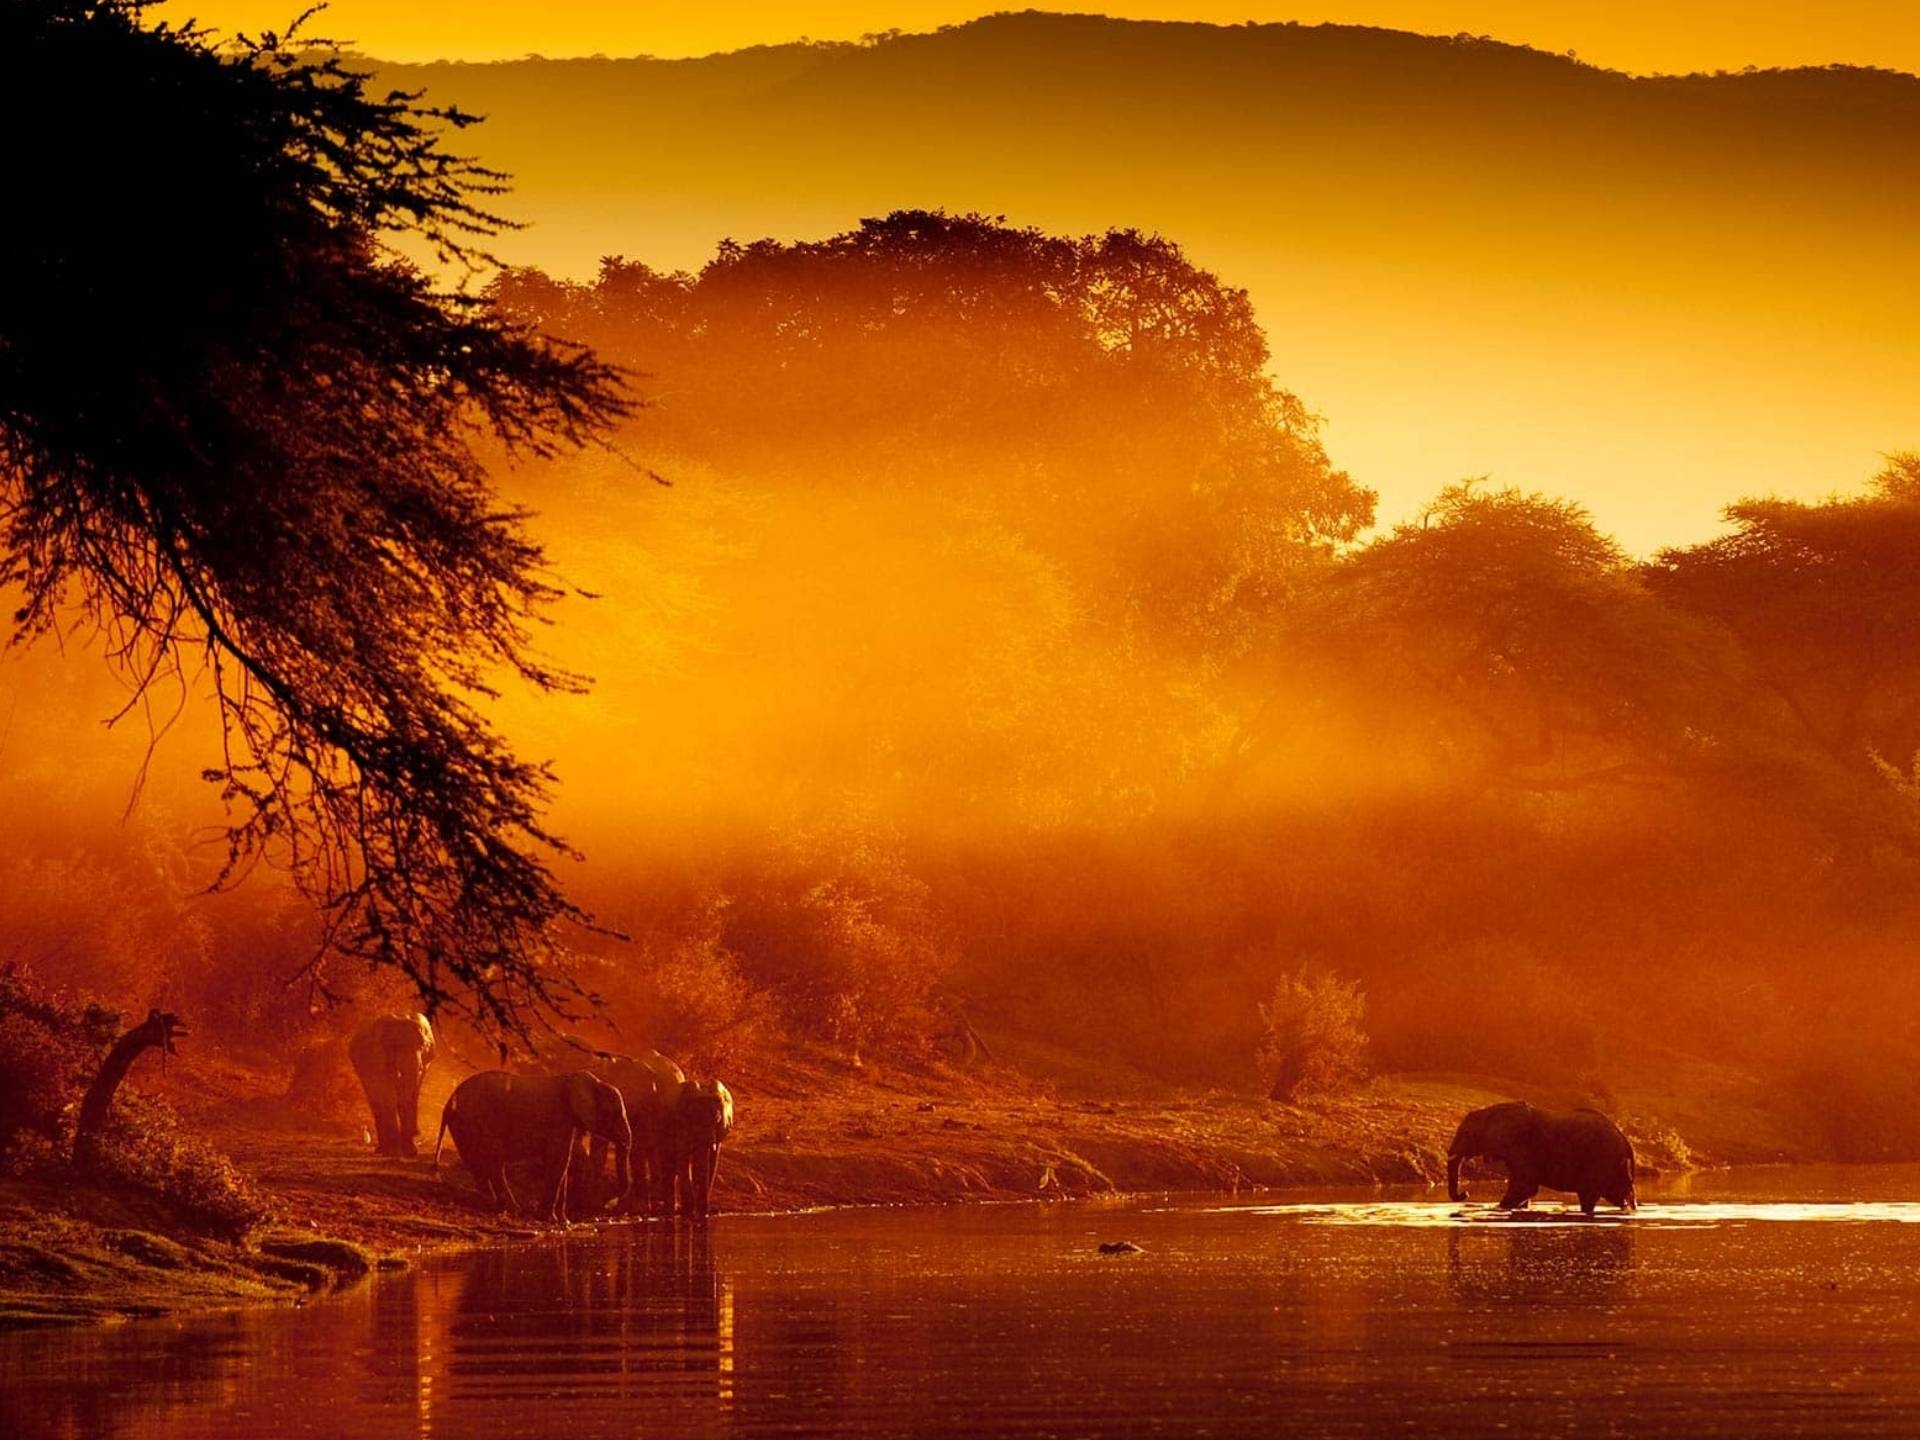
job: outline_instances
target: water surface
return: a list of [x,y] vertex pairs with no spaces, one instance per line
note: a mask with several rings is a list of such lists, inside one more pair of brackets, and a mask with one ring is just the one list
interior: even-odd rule
[[[480,1437],[1377,1435],[1910,1436],[1920,1432],[1920,1223],[1920,1170],[1746,1172],[1651,1195],[1638,1216],[1585,1218],[1552,1204],[1516,1219],[1419,1191],[842,1212],[717,1219],[705,1234],[660,1225],[623,1227],[428,1264],[307,1307],[0,1337],[0,1434],[23,1437]],[[1097,1244],[1123,1238],[1141,1253],[1104,1256]]]

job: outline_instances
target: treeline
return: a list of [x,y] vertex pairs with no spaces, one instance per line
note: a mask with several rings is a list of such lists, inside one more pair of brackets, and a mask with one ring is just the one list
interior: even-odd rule
[[[515,271],[494,292],[510,311],[635,369],[652,404],[620,443],[679,489],[671,495],[572,468],[527,479],[527,493],[563,538],[620,510],[589,667],[617,700],[624,653],[666,645],[644,688],[689,730],[684,747],[654,730],[637,746],[636,811],[654,816],[663,790],[720,831],[684,846],[569,801],[600,863],[623,872],[602,907],[641,932],[695,935],[741,996],[835,992],[809,1015],[886,1014],[938,996],[979,1019],[1178,1076],[1257,1086],[1262,1001],[1304,966],[1359,982],[1377,1067],[1482,1071],[1601,1093],[1701,1057],[1806,1098],[1847,1154],[1920,1146],[1905,1055],[1915,999],[1902,944],[1920,895],[1912,757],[1920,747],[1920,461],[1898,457],[1856,497],[1734,504],[1724,537],[1638,561],[1598,532],[1579,505],[1476,481],[1450,487],[1416,520],[1362,542],[1372,498],[1327,460],[1305,405],[1266,380],[1266,345],[1244,299],[1162,241],[1126,231],[1071,241],[972,217],[904,212],[819,243],[729,245],[691,276],[610,259],[590,285]],[[636,591],[673,590],[677,614],[623,610]],[[722,768],[753,802],[703,808],[731,785],[686,781]],[[890,966],[924,984],[877,983]]]
[[[550,640],[558,661],[597,678],[584,702],[502,703],[506,730],[562,777],[557,826],[591,858],[568,879],[579,900],[630,940],[587,937],[576,960],[623,1027],[709,1068],[739,1063],[802,1034],[861,1056],[927,1057],[975,1027],[1011,1059],[1041,1045],[1175,1080],[1269,1088],[1276,994],[1361,995],[1372,1069],[1467,1071],[1600,1096],[1717,1076],[1815,1120],[1843,1156],[1920,1155],[1911,945],[1920,905],[1920,459],[1897,457],[1859,493],[1822,502],[1742,500],[1721,538],[1635,559],[1567,502],[1477,481],[1448,487],[1419,518],[1368,538],[1373,497],[1327,459],[1308,408],[1267,379],[1268,347],[1245,299],[1163,240],[1125,231],[1067,240],[981,218],[907,212],[817,243],[727,245],[696,275],[610,259],[590,284],[512,271],[492,291],[507,312],[629,368],[648,403],[606,453],[504,473],[571,583],[602,598],[569,604]],[[282,1049],[330,1020],[262,977],[294,968],[311,933],[287,916],[247,931],[230,915],[204,936],[201,991]]]

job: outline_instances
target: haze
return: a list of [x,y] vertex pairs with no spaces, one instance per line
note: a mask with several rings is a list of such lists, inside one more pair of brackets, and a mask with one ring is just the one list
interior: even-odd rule
[[[1883,66],[1916,36],[1860,7],[1356,5],[1257,23],[1195,4],[1117,16],[887,6],[342,6],[308,32],[226,39],[140,0],[0,2],[0,165],[17,221],[0,233],[0,865],[0,1435],[967,1433],[1317,1433],[1909,1434],[1920,1121],[1920,76]],[[117,1325],[104,1346],[45,1344],[7,1329],[291,1300],[272,1323]],[[1167,1207],[1168,1195],[1272,1189],[1249,1204]],[[284,18],[216,4],[215,25]]]
[[787,47],[703,60],[392,67],[390,77],[490,116],[473,143],[516,179],[515,212],[533,222],[501,243],[506,258],[583,279],[610,253],[668,268],[698,267],[721,238],[817,238],[904,206],[976,211],[1066,234],[1128,224],[1167,235],[1229,284],[1245,286],[1272,341],[1274,376],[1323,418],[1330,453],[1380,494],[1383,521],[1412,517],[1442,485],[1473,475],[1578,498],[1636,554],[1714,533],[1722,505],[1746,493],[1817,496],[1850,487],[1914,439],[1920,295],[1888,278],[1916,271],[1920,81],[1842,71],[1678,81],[1633,80],[1540,52],[1367,30],[1274,26],[1245,30],[1022,15],[873,47]]

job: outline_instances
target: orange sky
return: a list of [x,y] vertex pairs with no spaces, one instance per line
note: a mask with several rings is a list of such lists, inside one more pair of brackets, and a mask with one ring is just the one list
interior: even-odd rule
[[[511,59],[533,51],[551,56],[606,54],[688,55],[798,38],[845,39],[888,28],[925,29],[1002,9],[1041,8],[1148,18],[1362,23],[1444,34],[1466,31],[1558,51],[1573,49],[1596,63],[1629,70],[1666,71],[1845,62],[1920,71],[1920,4],[1901,0],[1581,0],[1203,0],[1113,0],[1109,3],[995,4],[990,0],[737,0],[642,4],[629,0],[552,0],[533,6],[522,0],[335,0],[315,23],[316,32],[351,41],[365,52],[393,59]],[[174,0],[163,13],[177,20],[191,14],[215,28],[255,29],[284,23],[306,0]]]

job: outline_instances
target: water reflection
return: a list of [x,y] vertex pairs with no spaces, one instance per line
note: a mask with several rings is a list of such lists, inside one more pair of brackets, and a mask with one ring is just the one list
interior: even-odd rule
[[[166,1413],[191,1434],[517,1435],[549,1405],[568,1405],[576,1415],[642,1410],[669,1418],[676,1434],[715,1434],[733,1407],[734,1295],[704,1231],[649,1224],[588,1245],[565,1241],[484,1252],[413,1276],[386,1277],[298,1316],[264,1310],[92,1330],[60,1330],[0,1338],[0,1436],[98,1440],[147,1428],[141,1421]],[[575,1429],[581,1434],[613,1433],[597,1419]]]
[[[1716,1182],[1690,1197],[1659,1196],[1634,1218],[1590,1220],[1549,1207],[1528,1218],[1416,1196],[1263,1204],[1061,1205],[725,1218],[709,1229],[635,1225],[439,1262],[305,1309],[0,1338],[0,1435],[220,1440],[289,1435],[466,1440],[490,1437],[955,1436],[1314,1435],[1687,1434],[1691,1439],[1804,1435],[1907,1436],[1920,1396],[1920,1206],[1822,1190],[1782,1176],[1770,1192]],[[1878,1192],[1920,1194],[1920,1170]],[[1136,1253],[1103,1256],[1101,1240],[1134,1239]]]
[[1534,1306],[1572,1302],[1591,1303],[1619,1299],[1631,1279],[1634,1266],[1634,1234],[1628,1225],[1558,1226],[1456,1226],[1447,1237],[1447,1276],[1451,1291],[1458,1299],[1495,1305]]
[[195,1404],[232,1383],[243,1363],[242,1318],[233,1316],[207,1319],[187,1332],[142,1327],[134,1344],[134,1330],[64,1330],[0,1338],[0,1435],[32,1439],[85,1440],[122,1434],[133,1417]]
[[[566,1243],[488,1252],[469,1260],[452,1286],[438,1287],[430,1326],[441,1350],[422,1391],[460,1410],[543,1401],[600,1407],[639,1403],[668,1408],[679,1422],[720,1420],[733,1402],[734,1338],[732,1285],[716,1266],[706,1231],[649,1224],[622,1232],[617,1243],[584,1247]],[[431,1402],[422,1407],[420,1434],[434,1434]]]
[[1225,1206],[1213,1213],[1282,1217],[1310,1224],[1364,1225],[1457,1230],[1463,1227],[1520,1230],[1559,1228],[1588,1230],[1638,1226],[1642,1228],[1756,1223],[1806,1223],[1811,1222],[1920,1224],[1920,1202],[1816,1200],[1794,1201],[1646,1201],[1633,1213],[1605,1209],[1589,1216],[1573,1206],[1548,1205],[1508,1212],[1487,1204],[1450,1205],[1423,1199],[1402,1201]]

